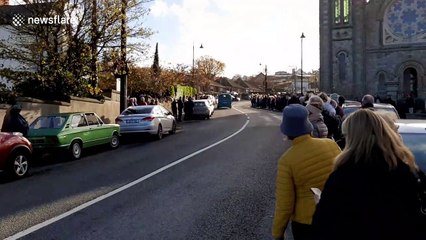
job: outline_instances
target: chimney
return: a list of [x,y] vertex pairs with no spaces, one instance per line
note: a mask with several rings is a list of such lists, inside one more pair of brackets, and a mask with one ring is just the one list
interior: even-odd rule
[[0,6],[5,5],[9,5],[9,0],[0,0]]

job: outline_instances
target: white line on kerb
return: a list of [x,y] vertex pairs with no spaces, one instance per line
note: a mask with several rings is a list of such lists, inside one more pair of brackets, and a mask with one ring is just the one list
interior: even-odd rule
[[13,240],[21,238],[38,230],[56,222],[71,215],[84,209],[101,201],[117,194],[129,188],[150,178],[170,168],[191,158],[197,155],[226,141],[235,136],[241,132],[245,129],[249,122],[249,118],[247,114],[235,108],[234,109],[246,115],[247,119],[245,123],[239,130],[225,138],[204,148],[177,160],[146,175],[134,181],[129,183],[106,194],[100,196],[57,216],[35,225],[27,229],[17,233],[5,239],[6,240]]

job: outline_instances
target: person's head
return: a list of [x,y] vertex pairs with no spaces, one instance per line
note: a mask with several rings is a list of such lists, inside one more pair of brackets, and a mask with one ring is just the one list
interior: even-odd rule
[[407,163],[414,172],[417,168],[418,169],[411,151],[403,144],[402,140],[398,134],[386,121],[386,120],[377,113],[368,109],[361,109],[349,115],[342,124],[342,133],[345,137],[346,143],[344,150],[336,159],[336,169],[347,163],[355,163],[374,164],[383,161],[392,169],[397,166],[399,160]]
[[13,113],[20,113],[22,109],[22,106],[18,104],[15,104],[11,107],[10,112]]
[[313,95],[309,98],[309,99],[307,103],[308,106],[313,106],[317,108],[322,111],[323,109],[324,102],[323,101],[319,96]]
[[318,96],[322,99],[324,103],[328,102],[329,98],[327,94],[323,92],[319,93]]
[[367,108],[374,107],[374,103],[375,99],[372,95],[368,94],[364,95],[361,101],[362,108]]
[[281,122],[280,128],[281,132],[285,135],[291,140],[297,137],[304,135],[309,134],[313,131],[313,127],[308,118],[308,110],[303,106],[299,104],[290,104],[284,108],[283,113],[282,124]]
[[393,130],[396,132],[398,132],[399,127],[396,123],[395,125],[397,119],[395,114],[394,114],[390,112],[380,111],[376,111],[377,114],[385,120],[385,121],[391,128]]
[[330,96],[331,99],[337,102],[338,102],[339,95],[336,93],[332,93]]
[[345,103],[345,99],[344,96],[340,95],[338,98],[338,101],[339,105],[343,105]]

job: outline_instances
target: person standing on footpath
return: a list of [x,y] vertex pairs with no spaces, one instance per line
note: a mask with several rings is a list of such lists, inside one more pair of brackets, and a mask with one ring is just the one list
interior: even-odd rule
[[177,117],[177,102],[175,98],[173,98],[173,100],[171,104],[172,113],[175,118],[177,119],[178,115]]
[[272,229],[272,236],[276,239],[284,239],[285,231],[290,220],[292,221],[292,231],[295,240],[307,240],[312,239],[311,221],[315,208],[315,203],[314,196],[311,191],[311,188],[317,188],[322,189],[326,180],[334,167],[334,159],[340,153],[340,149],[335,142],[327,138],[315,138],[311,137],[313,127],[308,118],[308,110],[303,106],[299,104],[292,104],[284,108],[283,113],[283,119],[280,127],[281,131],[288,139],[292,141],[292,146],[282,155],[278,161],[278,165],[276,181],[276,202],[275,211]]
[[22,109],[21,105],[15,104],[10,109],[9,115],[5,114],[4,120],[1,131],[4,132],[19,132],[23,134],[26,137],[28,133],[29,129],[29,125],[25,118],[20,114],[20,113]]
[[349,116],[342,124],[342,129],[346,139],[346,145],[342,153],[337,157],[335,169],[327,181],[318,204],[313,219],[312,225],[317,240],[415,240],[426,239],[424,216],[421,221],[420,206],[417,193],[418,189],[417,176],[419,169],[411,152],[403,143],[395,127],[386,122],[384,118],[375,112],[368,109],[360,109]]
[[181,98],[180,96],[177,102],[178,116],[178,121],[182,121],[182,115],[184,104],[182,100],[182,96]]

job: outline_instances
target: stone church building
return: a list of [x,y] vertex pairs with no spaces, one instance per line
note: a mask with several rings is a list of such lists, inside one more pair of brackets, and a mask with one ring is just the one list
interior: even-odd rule
[[350,98],[359,98],[366,93],[377,94],[383,97],[390,95],[394,100],[403,98],[410,93],[416,97],[426,99],[426,0],[320,0],[320,67],[321,89],[329,93],[335,92]]

